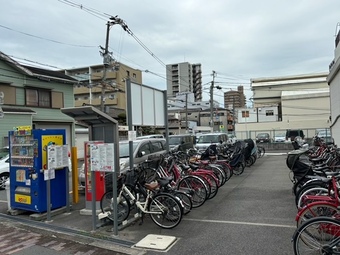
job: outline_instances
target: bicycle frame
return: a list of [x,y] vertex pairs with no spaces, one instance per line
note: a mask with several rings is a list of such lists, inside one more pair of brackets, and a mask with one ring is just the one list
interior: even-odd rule
[[[144,213],[149,214],[162,214],[162,212],[151,212],[146,209],[148,206],[150,200],[151,202],[152,198],[152,192],[149,190],[145,189],[145,191],[147,195],[145,201],[146,202],[142,202],[137,199],[126,186],[127,185],[123,184],[122,188],[117,198],[119,204],[119,202],[124,191],[127,194],[131,200],[135,202],[136,206]],[[162,208],[157,205],[160,210],[162,210]]]
[[[322,201],[330,203],[332,203],[336,206],[340,206],[339,194],[337,178],[339,178],[340,177],[332,176],[332,179],[329,185],[328,190],[328,196],[309,195],[305,195],[302,199],[309,200],[314,202],[318,201]],[[331,195],[334,194],[334,197]]]

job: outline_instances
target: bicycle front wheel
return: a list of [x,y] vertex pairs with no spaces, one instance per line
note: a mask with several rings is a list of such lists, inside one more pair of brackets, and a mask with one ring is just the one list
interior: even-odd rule
[[340,254],[340,221],[337,219],[326,217],[318,217],[307,221],[296,230],[293,237],[293,244],[294,254],[297,255],[326,254]]
[[[124,221],[128,218],[130,211],[130,203],[129,201],[124,194],[122,194],[117,198],[117,216],[118,224],[122,223]],[[103,213],[108,213],[108,219],[112,221],[114,221],[113,191],[107,191],[102,197],[100,202],[100,206]]]
[[257,146],[258,155],[260,158],[264,156],[265,152],[265,148],[261,146]]
[[[303,192],[300,196],[297,203],[297,208],[300,209],[307,205],[309,203],[317,201],[319,196],[321,201],[323,199],[321,198],[328,196],[329,192],[327,188],[319,187],[314,187],[316,188],[311,188]],[[313,199],[310,198],[311,195]]]
[[234,165],[233,172],[236,176],[237,175],[241,175],[244,171],[245,167],[245,163],[243,162],[239,162],[241,163],[237,163],[235,167]]
[[192,197],[193,208],[196,208],[202,206],[208,198],[210,190],[210,187],[207,187],[206,185],[199,177],[195,176],[185,176],[184,178],[179,181],[177,188],[181,191],[188,192]]
[[193,206],[192,201],[192,197],[188,194],[184,192],[178,190],[174,190],[173,193],[173,195],[180,199],[183,206],[183,214],[185,215],[189,213],[192,209]]
[[183,208],[178,199],[171,195],[166,193],[158,193],[152,198],[148,206],[148,211],[153,222],[157,225],[161,227],[166,229],[170,229],[175,227],[181,222],[183,215]]
[[306,221],[313,218],[321,216],[331,217],[339,213],[337,206],[330,203],[320,202],[313,202],[304,207],[298,214],[297,219],[297,228],[301,225]]

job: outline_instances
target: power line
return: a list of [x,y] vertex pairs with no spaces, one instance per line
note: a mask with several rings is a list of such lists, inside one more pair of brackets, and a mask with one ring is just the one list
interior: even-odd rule
[[79,47],[90,48],[98,47],[98,46],[80,45],[76,44],[72,44],[66,43],[51,39],[49,39],[42,37],[34,35],[24,32],[13,29],[2,25],[0,25],[1,28],[7,29],[11,31],[26,35],[27,36],[28,36],[43,40],[48,41],[59,44],[75,47]]
[[[68,0],[57,0],[59,1],[66,4],[76,8],[78,8],[87,12],[97,17],[105,17],[111,19],[111,20],[118,19],[121,21],[120,25],[137,43],[148,53],[159,63],[168,70],[170,70],[164,62],[158,57],[140,40],[132,31],[126,24],[125,21],[122,20],[116,16],[111,15],[104,13],[101,12],[92,8],[88,8],[84,6]],[[189,82],[188,81],[183,79],[183,77],[179,76],[179,79],[183,81],[185,83]]]

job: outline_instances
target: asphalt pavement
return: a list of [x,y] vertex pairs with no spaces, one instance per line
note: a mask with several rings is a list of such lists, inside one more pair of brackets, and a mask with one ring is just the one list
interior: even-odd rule
[[[0,238],[7,233],[18,233],[22,230],[41,235],[39,238],[33,234],[32,239],[36,238],[40,240],[23,250],[10,253],[1,253],[1,247],[8,247],[12,244],[16,234],[7,237],[8,241],[4,244],[0,242],[0,254],[29,254],[37,250],[42,249],[38,254],[69,254],[107,254],[104,252],[112,252],[109,254],[161,254],[165,252],[169,254],[228,254],[239,255],[247,254],[278,255],[292,254],[291,238],[295,229],[295,221],[296,209],[292,192],[292,184],[289,178],[289,170],[286,165],[286,152],[268,152],[264,157],[257,160],[253,166],[246,168],[243,174],[239,176],[233,176],[224,186],[220,188],[216,197],[206,202],[202,207],[196,208],[183,218],[182,222],[175,229],[164,229],[157,227],[147,215],[142,224],[140,220],[132,221],[131,225],[119,228],[118,235],[114,235],[112,222],[96,221],[96,229],[93,231],[92,216],[79,213],[85,208],[85,196],[81,193],[79,204],[72,204],[70,212],[61,212],[53,215],[51,222],[33,220],[29,213],[10,216],[7,212],[6,191],[0,191]],[[158,246],[157,239],[170,240],[168,246]],[[59,245],[42,245],[54,241],[60,237]],[[60,246],[60,243],[67,243],[66,241],[75,243]],[[64,247],[57,251],[52,247]],[[84,247],[77,246],[80,242]],[[19,248],[13,247],[11,251]],[[104,249],[99,251],[93,249]],[[150,242],[147,238],[151,238]]]

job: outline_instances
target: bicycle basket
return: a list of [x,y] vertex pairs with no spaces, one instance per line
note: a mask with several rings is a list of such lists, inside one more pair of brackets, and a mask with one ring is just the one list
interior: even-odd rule
[[290,151],[287,156],[286,163],[287,167],[291,170],[293,170],[294,167],[295,169],[295,165],[299,160],[300,156],[307,153],[307,151],[303,150],[293,150],[295,151]]
[[136,174],[134,170],[130,170],[126,172],[125,175],[125,184],[130,185],[135,185],[136,178]]

